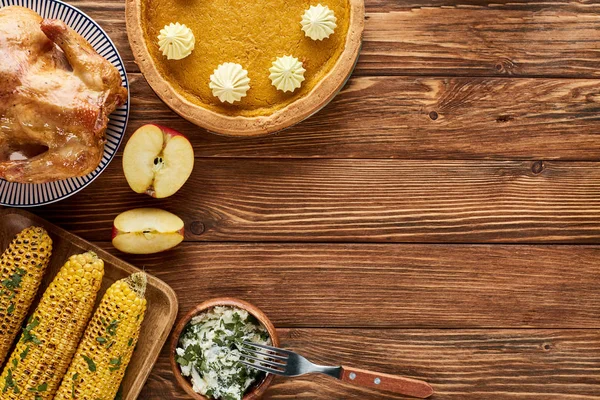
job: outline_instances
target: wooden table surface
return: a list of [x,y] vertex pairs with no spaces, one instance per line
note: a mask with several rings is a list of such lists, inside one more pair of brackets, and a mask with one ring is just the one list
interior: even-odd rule
[[[356,71],[343,92],[318,115],[280,135],[246,140],[214,136],[176,116],[153,93],[134,62],[126,36],[123,0],[70,1],[104,26],[125,59],[131,84],[132,110],[127,137],[144,123],[156,122],[181,131],[192,140],[197,158],[193,176],[177,195],[161,201],[131,192],[124,178],[120,154],[96,182],[68,200],[33,211],[80,236],[97,243],[169,283],[179,295],[180,316],[197,303],[215,296],[236,296],[263,308],[280,330],[283,344],[320,363],[340,363],[429,380],[436,389],[435,399],[600,399],[600,1],[573,1],[383,0],[366,0],[367,16],[364,46]],[[186,242],[168,253],[149,256],[123,256],[110,246],[112,219],[123,210],[146,206],[160,207],[180,215],[187,224]],[[351,387],[318,375],[276,380],[266,399],[396,399],[401,397]],[[140,398],[149,400],[189,398],[176,386],[164,350]]]

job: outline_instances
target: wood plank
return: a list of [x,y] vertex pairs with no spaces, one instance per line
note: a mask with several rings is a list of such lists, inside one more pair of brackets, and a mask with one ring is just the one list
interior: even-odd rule
[[132,112],[127,137],[143,124],[152,122],[175,128],[190,138],[197,156],[208,157],[313,158],[388,158],[463,159],[467,158],[600,160],[600,149],[597,145],[600,122],[600,83],[596,80],[465,78],[354,77],[340,95],[328,106],[314,117],[286,131],[268,137],[243,140],[213,135],[180,118],[158,99],[140,74],[129,74],[132,81]]
[[600,162],[461,161],[335,160],[312,160],[196,159],[195,169],[188,183],[173,197],[159,201],[131,191],[125,180],[118,157],[94,184],[69,199],[35,210],[39,214],[87,239],[101,241],[110,239],[113,218],[122,211],[141,206],[162,207],[181,216],[188,226],[187,240],[196,241],[431,242],[477,243],[496,242],[535,243],[598,243],[600,239]]
[[572,13],[595,13],[599,11],[600,4],[594,2],[576,1],[572,2],[564,0],[499,0],[492,3],[486,2],[479,0],[365,0],[368,9],[374,12],[381,13],[399,11],[406,11],[415,8],[458,8],[479,9],[496,8],[504,10],[509,10],[539,12],[554,8],[562,10]]
[[[435,0],[424,1],[366,0],[367,20],[363,50],[355,73],[359,75],[371,74],[469,76],[544,76],[567,77],[599,77],[600,73],[597,67],[600,57],[600,31],[596,28],[600,22],[600,6],[595,2],[535,1],[511,2],[507,0],[486,4],[472,0],[463,1]],[[128,44],[124,19],[124,3],[119,0],[105,0],[101,5],[87,0],[73,0],[72,4],[80,8],[101,24],[116,44],[126,63],[129,72],[140,71],[135,64]]]
[[[600,247],[582,246],[425,245],[355,244],[184,244],[166,254],[139,256],[123,255],[104,241],[100,246],[168,283],[179,294],[179,318],[196,305],[208,299],[223,296],[237,297],[259,306],[278,327],[355,327],[410,328],[421,327],[444,328],[524,328],[600,328],[600,294],[597,289],[600,284]],[[376,319],[372,314],[373,309],[378,311]]]
[[[479,400],[483,399],[506,400],[516,399],[531,400],[600,399],[600,331],[595,330],[387,330],[326,329],[281,329],[280,333],[284,347],[303,353],[311,360],[326,364],[344,364],[373,369],[386,373],[398,374],[428,380],[437,391],[432,400]],[[264,399],[357,399],[400,399],[400,396],[353,387],[326,377],[312,375],[296,378],[276,378]],[[167,353],[163,352],[140,398],[145,400],[172,399],[189,399],[177,385],[168,364]]]
[[[600,33],[596,28],[600,20],[600,14],[564,10],[560,6],[550,5],[541,11],[506,9],[501,5],[490,4],[486,7],[416,7],[406,11],[369,14],[364,35],[365,43],[361,56],[358,73],[369,74],[434,75],[453,76],[519,76],[596,77],[600,74],[597,65],[600,54],[597,50]],[[582,3],[580,9],[586,7]]]

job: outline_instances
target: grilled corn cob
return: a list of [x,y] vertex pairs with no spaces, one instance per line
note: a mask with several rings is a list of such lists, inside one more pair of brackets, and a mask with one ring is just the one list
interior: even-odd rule
[[87,328],[77,351],[54,399],[59,400],[95,400],[99,399],[106,400],[114,399],[138,339],[141,325],[146,309],[146,301],[144,297],[147,276],[143,273],[137,273],[116,282],[107,290]]
[[0,377],[0,400],[48,400],[53,397],[67,369],[91,314],[104,272],[104,262],[91,252],[70,257],[44,293],[37,308],[29,319],[13,352]]
[[43,228],[35,227],[29,227],[18,233],[0,258],[0,366],[2,365],[15,337],[20,329],[24,319],[41,283],[43,275],[49,262],[52,250],[52,240]]

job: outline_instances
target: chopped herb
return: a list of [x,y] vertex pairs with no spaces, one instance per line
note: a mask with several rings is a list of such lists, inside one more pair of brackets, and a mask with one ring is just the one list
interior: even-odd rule
[[16,368],[18,366],[18,362],[17,358],[13,358],[12,361],[13,366]]
[[21,283],[22,277],[19,273],[13,273],[9,278],[2,281],[2,285],[7,289],[13,291],[18,288],[19,288]]
[[79,377],[78,373],[74,373],[72,377],[72,398],[75,399],[75,385]]
[[8,390],[12,388],[14,393],[19,393],[19,390],[14,381],[12,373],[12,369],[8,368],[7,372],[7,376],[5,378],[5,385],[3,389],[2,393],[6,393]]
[[14,312],[15,308],[15,306],[14,302],[11,302],[8,308],[7,309],[7,314],[10,315]]
[[119,369],[121,365],[122,358],[120,355],[118,358],[114,358],[110,359],[109,363],[112,365],[109,369],[111,371],[115,371]]
[[236,328],[236,324],[232,322],[233,323],[225,323],[224,326],[227,330],[231,330],[232,331]]
[[177,363],[183,366],[188,366],[190,362],[183,357],[178,357],[176,360]]
[[26,347],[20,354],[20,358],[22,362],[27,356],[30,349],[29,345],[28,347],[27,345]]
[[92,372],[96,372],[96,365],[92,359],[84,355],[82,355],[82,357],[86,362],[88,366],[89,371]]
[[116,330],[118,326],[119,321],[118,320],[114,320],[110,322],[106,329],[107,333],[111,336],[115,336],[116,334]]
[[23,330],[22,341],[24,343],[32,342],[37,345],[41,344],[41,342],[31,331],[36,328],[39,324],[40,323],[38,318],[37,317],[32,320],[30,319],[29,323],[27,325]]
[[35,318],[30,318],[26,327],[25,330],[30,331],[38,326],[40,322],[38,317]]
[[133,343],[133,338],[129,338],[128,343],[127,342],[128,347],[132,347],[131,346]]
[[98,343],[102,344],[106,343],[107,340],[105,338],[101,337],[97,337],[96,339]]
[[48,386],[45,382],[34,388],[31,388],[27,389],[31,392],[37,392],[35,393],[44,392],[46,391]]

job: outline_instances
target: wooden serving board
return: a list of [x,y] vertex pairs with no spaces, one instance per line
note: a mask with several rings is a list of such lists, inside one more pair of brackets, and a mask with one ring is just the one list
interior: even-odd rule
[[[37,297],[29,313],[34,310],[40,296],[65,262],[71,255],[93,250],[105,263],[105,273],[100,292],[97,298],[97,304],[106,290],[112,283],[140,270],[90,243],[26,211],[14,209],[0,210],[0,250],[4,251],[14,236],[23,229],[30,226],[41,226],[48,231],[53,241],[53,250],[51,260]],[[176,319],[178,308],[178,301],[174,291],[162,281],[148,274],[148,281],[146,295],[148,305],[138,344],[126,372],[123,382],[123,399],[132,400],[137,398],[154,365]]]

